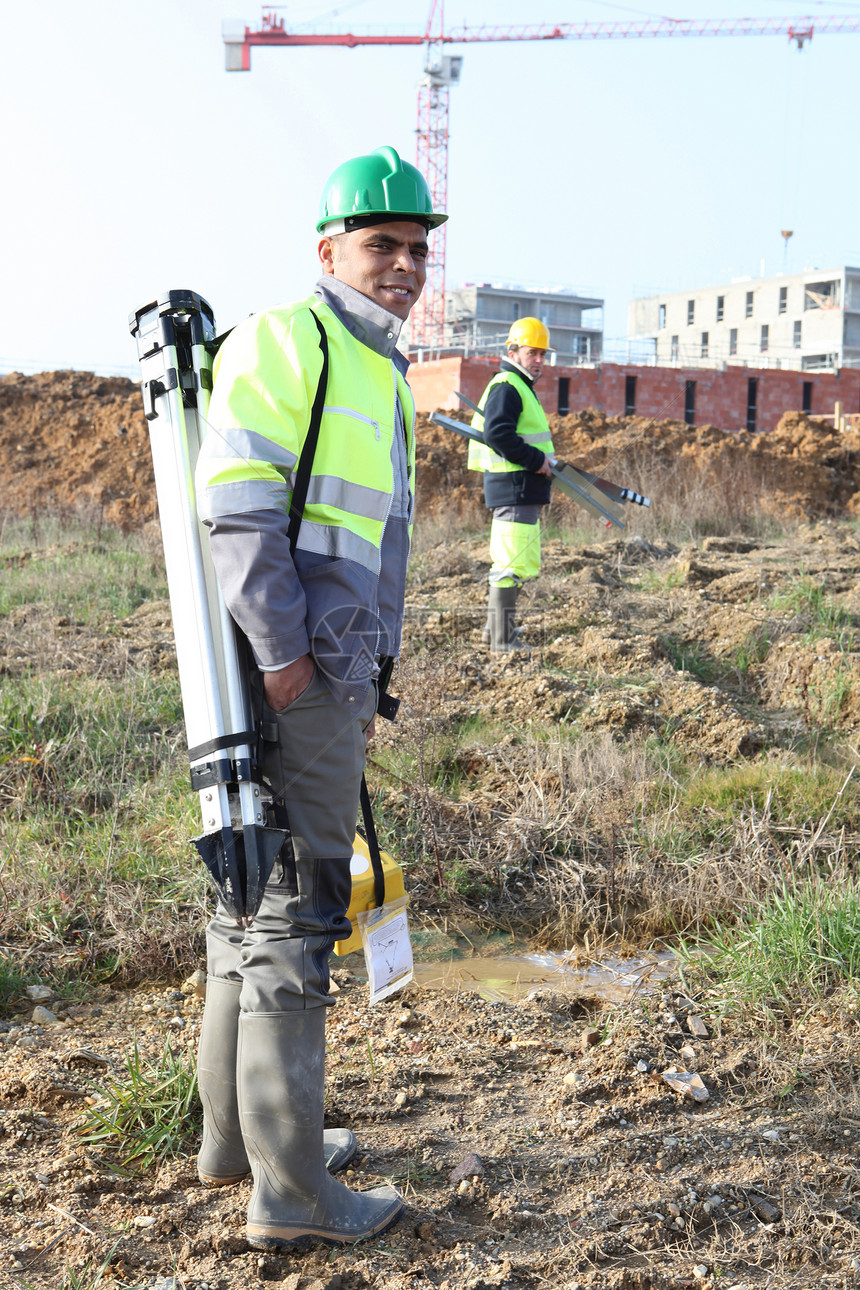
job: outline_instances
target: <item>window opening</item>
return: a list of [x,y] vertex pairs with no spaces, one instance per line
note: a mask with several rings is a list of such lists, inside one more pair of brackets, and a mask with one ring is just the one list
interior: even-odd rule
[[684,414],[684,419],[686,424],[691,425],[695,425],[695,405],[696,383],[694,380],[686,380],[685,385]]
[[757,412],[758,378],[749,378],[747,384],[747,405],[746,428],[750,433],[756,432]]
[[804,310],[832,308],[838,306],[838,281],[820,281],[806,284],[804,292]]

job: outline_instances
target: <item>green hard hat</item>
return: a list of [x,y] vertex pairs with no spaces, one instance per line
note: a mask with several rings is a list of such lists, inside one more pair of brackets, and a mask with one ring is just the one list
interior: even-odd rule
[[371,225],[375,222],[390,222],[393,218],[410,219],[422,224],[429,230],[445,222],[447,214],[434,213],[428,183],[415,166],[403,161],[392,146],[384,146],[371,153],[352,158],[336,168],[326,183],[321,200],[317,231],[333,234]]

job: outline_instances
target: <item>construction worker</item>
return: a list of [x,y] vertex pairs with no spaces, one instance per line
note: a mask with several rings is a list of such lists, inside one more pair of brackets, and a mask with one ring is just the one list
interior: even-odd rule
[[[322,274],[311,296],[248,318],[230,334],[216,360],[209,423],[197,469],[198,512],[209,527],[213,563],[227,606],[247,639],[255,661],[251,682],[262,723],[264,774],[289,814],[293,855],[281,853],[252,926],[240,928],[220,905],[207,930],[208,982],[197,1069],[205,1124],[197,1171],[205,1185],[222,1185],[253,1174],[246,1233],[253,1248],[278,1249],[309,1242],[350,1243],[384,1231],[402,1216],[403,1198],[390,1186],[354,1193],[330,1175],[355,1155],[356,1139],[346,1130],[323,1131],[325,1016],[330,1003],[328,958],[335,941],[349,935],[350,868],[367,739],[374,729],[381,659],[399,654],[414,494],[414,403],[404,376],[408,362],[395,348],[400,332],[425,283],[428,233],[448,217],[435,211],[423,176],[388,146],[339,165],[325,185],[317,226]],[[291,498],[311,463],[299,534],[292,551],[287,529]]]
[[524,317],[511,325],[499,371],[490,381],[478,403],[482,413],[473,417],[471,425],[482,432],[483,443],[470,442],[468,468],[483,471],[485,503],[492,513],[490,555],[488,616],[483,635],[492,652],[523,648],[515,618],[518,593],[525,581],[536,577],[540,570],[540,509],[550,501],[551,474],[549,460],[554,450],[547,418],[532,388],[541,375],[549,346],[549,331],[538,318]]

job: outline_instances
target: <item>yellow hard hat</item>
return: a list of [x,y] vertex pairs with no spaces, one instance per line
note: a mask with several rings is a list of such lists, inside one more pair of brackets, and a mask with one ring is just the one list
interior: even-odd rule
[[550,337],[549,330],[541,320],[533,317],[525,317],[515,321],[510,328],[506,343],[508,345],[526,346],[537,349],[550,349],[549,341]]

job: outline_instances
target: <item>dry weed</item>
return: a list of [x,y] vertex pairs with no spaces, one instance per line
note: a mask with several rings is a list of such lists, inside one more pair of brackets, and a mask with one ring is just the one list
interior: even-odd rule
[[763,534],[774,532],[778,525],[763,503],[767,494],[761,462],[752,455],[722,454],[710,457],[701,454],[679,455],[670,462],[651,451],[646,441],[625,452],[613,468],[614,475],[636,480],[634,487],[653,499],[659,499],[659,506],[648,510],[627,510],[625,518],[631,517],[630,529],[651,540],[692,540],[708,535],[721,536],[740,533]]

